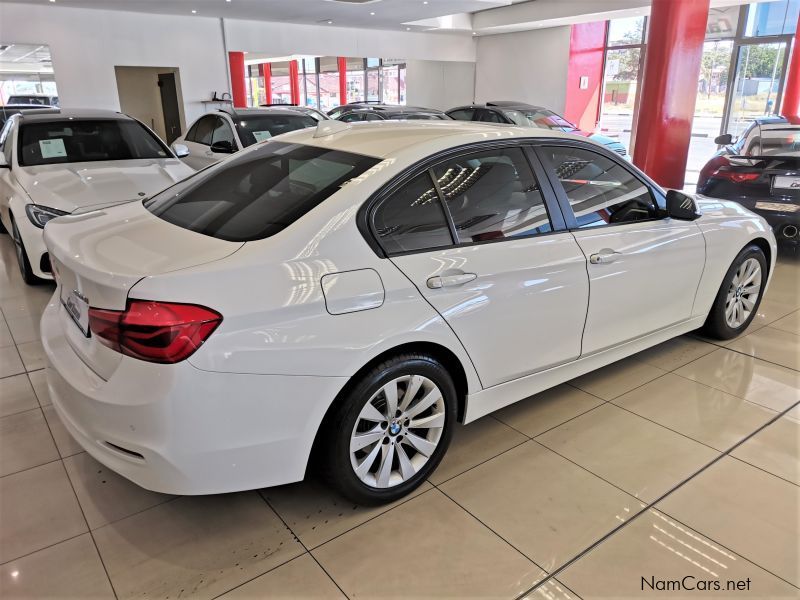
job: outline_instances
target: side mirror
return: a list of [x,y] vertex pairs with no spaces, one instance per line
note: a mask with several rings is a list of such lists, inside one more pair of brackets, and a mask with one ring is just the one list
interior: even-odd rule
[[668,190],[666,197],[666,206],[667,216],[679,220],[686,220],[690,221],[695,220],[701,216],[697,210],[697,206],[693,197],[677,190]]
[[726,146],[732,144],[733,140],[733,136],[728,133],[716,137],[714,141],[717,145]]
[[214,153],[226,154],[230,154],[234,153],[233,144],[229,141],[219,141],[212,144],[209,150]]
[[190,155],[190,151],[187,145],[181,144],[176,143],[172,145],[172,149],[175,154],[178,158],[183,158]]

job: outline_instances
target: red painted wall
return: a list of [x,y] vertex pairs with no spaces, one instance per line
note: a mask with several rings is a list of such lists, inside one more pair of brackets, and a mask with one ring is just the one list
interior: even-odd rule
[[245,76],[245,60],[243,52],[229,52],[229,57],[231,84],[231,88],[233,103],[234,107],[247,107],[247,98]]
[[[570,50],[567,81],[565,117],[581,129],[589,132],[594,131],[598,123],[602,85],[604,49],[606,38],[606,22],[594,22],[574,25],[571,27]],[[588,77],[588,89],[580,89],[580,77]]]

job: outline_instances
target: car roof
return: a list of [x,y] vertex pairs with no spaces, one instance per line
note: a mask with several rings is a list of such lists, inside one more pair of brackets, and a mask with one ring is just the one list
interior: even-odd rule
[[74,119],[89,120],[93,119],[112,120],[133,120],[132,118],[122,113],[110,110],[88,109],[67,109],[40,107],[40,109],[20,112],[20,116],[25,123],[46,122],[51,122],[60,121],[66,119]]
[[528,104],[523,102],[509,101],[492,101],[484,104],[480,104],[476,103],[452,108],[446,112],[451,112],[457,110],[481,108],[513,109],[534,110],[550,110],[544,107]]
[[[338,121],[321,122],[317,128],[309,128],[281,135],[280,141],[326,147],[348,152],[381,158],[388,158],[413,147],[419,147],[427,155],[443,149],[476,142],[493,140],[498,141],[517,138],[557,138],[586,141],[584,137],[552,130],[528,128],[507,125],[499,126],[495,124],[450,120],[420,121],[384,121],[345,123]],[[331,128],[330,122],[338,124],[332,134],[314,137],[325,128]],[[590,140],[589,143],[603,147]]]
[[286,105],[288,106],[282,107],[276,106],[252,108],[219,109],[216,113],[225,113],[232,117],[241,117],[259,115],[266,115],[270,114],[277,115],[287,115],[298,116],[298,112],[297,107]]
[[374,112],[397,113],[403,114],[410,113],[441,114],[445,114],[441,110],[414,106],[397,105],[375,104],[353,104],[351,105],[345,105],[341,107],[347,112]]

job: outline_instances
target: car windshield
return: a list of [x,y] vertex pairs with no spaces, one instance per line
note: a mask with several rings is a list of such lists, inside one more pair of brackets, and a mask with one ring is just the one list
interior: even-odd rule
[[128,160],[135,159],[162,159],[171,157],[169,151],[157,138],[137,121],[117,119],[99,120],[65,120],[23,123],[19,135],[19,162],[21,166],[31,166],[83,162]]
[[240,242],[257,240],[269,237],[283,230],[332,195],[348,182],[379,162],[380,159],[331,149],[273,141],[221,162],[165,190],[144,203],[151,213],[182,228],[220,239]]
[[512,120],[516,124],[525,127],[533,127],[561,131],[572,131],[576,129],[574,125],[559,115],[551,111],[545,109],[525,110],[514,109],[512,110],[505,110],[504,114]]
[[748,156],[800,156],[800,127],[787,126],[773,129],[762,127],[760,129],[760,136],[752,140],[747,152]]
[[244,115],[236,120],[236,126],[240,140],[245,147],[281,134],[300,129],[317,126],[317,120],[307,115],[297,114],[295,115]]

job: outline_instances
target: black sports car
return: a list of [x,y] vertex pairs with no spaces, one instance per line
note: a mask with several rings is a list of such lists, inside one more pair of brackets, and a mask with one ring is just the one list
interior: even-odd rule
[[800,124],[794,124],[781,117],[763,117],[755,119],[735,142],[730,134],[721,135],[714,140],[722,147],[700,172],[697,188],[697,192],[706,196],[736,201],[766,219],[772,227],[779,242],[800,243],[798,232],[800,228]]

